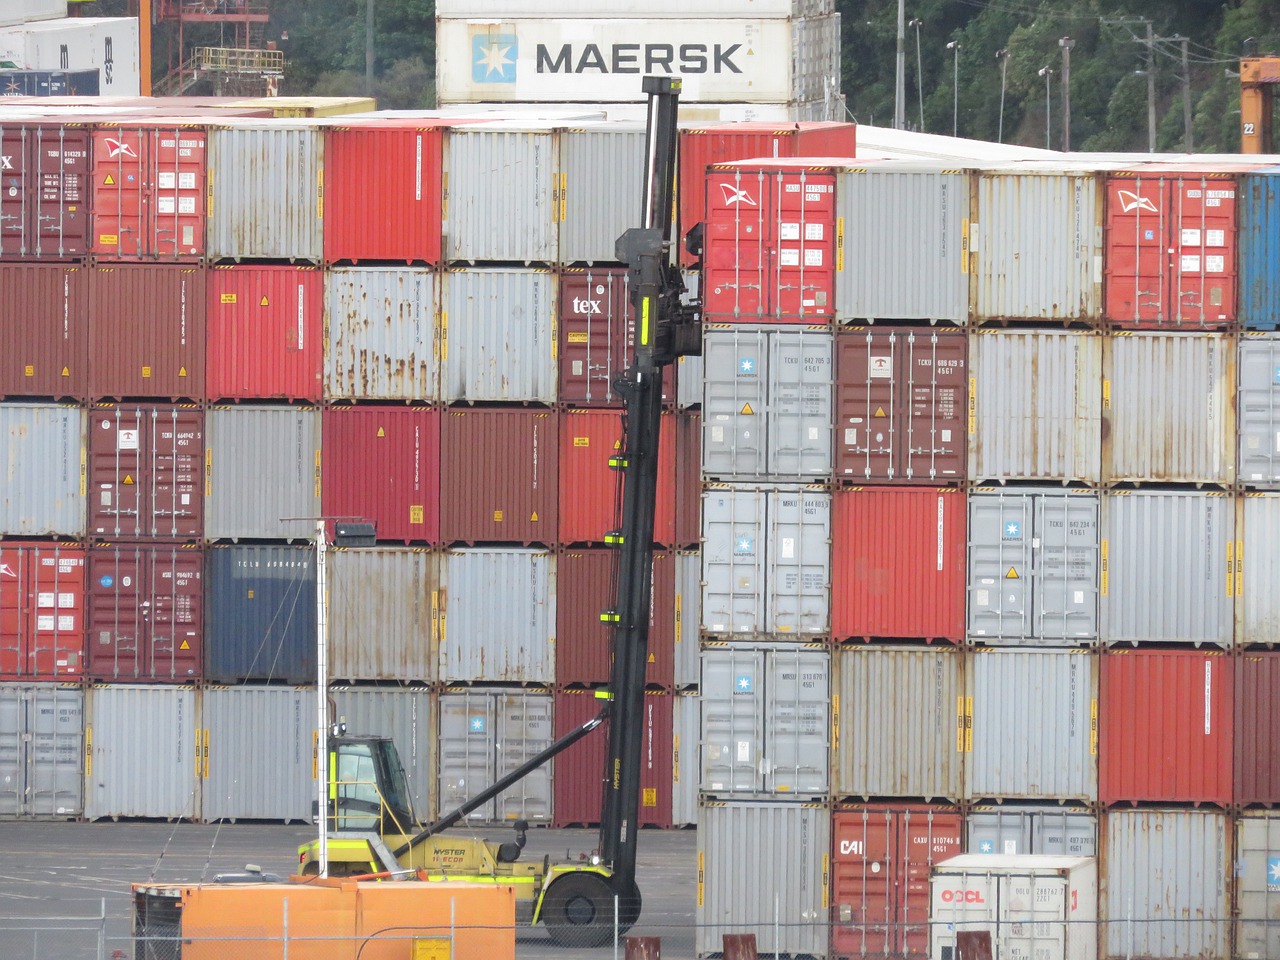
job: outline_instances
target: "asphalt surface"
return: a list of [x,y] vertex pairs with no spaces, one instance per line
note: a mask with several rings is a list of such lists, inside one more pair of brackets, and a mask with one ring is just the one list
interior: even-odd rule
[[[295,868],[297,846],[314,836],[314,827],[293,825],[106,822],[82,823],[2,822],[0,834],[0,960],[110,960],[117,949],[128,960],[135,956],[130,935],[130,884],[137,882],[207,882],[219,873],[242,870],[250,863],[285,877]],[[639,841],[638,881],[644,897],[643,912],[632,934],[661,937],[664,958],[693,957],[696,885],[696,833],[692,830],[644,830]],[[530,829],[524,859],[575,860],[597,846],[596,831]],[[613,949],[568,950],[554,946],[540,927],[523,930],[517,935],[518,960],[610,960]],[[511,831],[499,828],[476,832],[489,839],[510,839]]]

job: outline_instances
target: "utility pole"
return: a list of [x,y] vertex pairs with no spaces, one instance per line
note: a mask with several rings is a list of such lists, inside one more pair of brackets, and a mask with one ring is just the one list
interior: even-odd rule
[[1046,65],[1038,71],[1038,75],[1045,78],[1046,96],[1046,149],[1051,149],[1050,141],[1051,127],[1051,78],[1054,71]]
[[923,82],[921,60],[920,27],[924,24],[917,18],[913,18],[908,24],[915,28],[917,53],[917,85],[919,112],[919,132],[924,132],[923,101]]
[[1062,147],[1063,151],[1069,152],[1071,148],[1070,131],[1070,52],[1076,42],[1069,37],[1059,39],[1059,45],[1062,50],[1062,71],[1061,92],[1063,112],[1063,128]]
[[365,90],[366,96],[372,97],[374,93],[374,20],[375,0],[365,0],[366,6],[365,51]]
[[953,74],[953,137],[958,136],[958,58],[961,47],[960,41],[952,40],[946,46],[946,48],[953,51],[953,59],[954,63]]
[[1002,48],[996,52],[995,56],[1001,65],[1001,84],[1000,105],[998,135],[998,142],[1003,144],[1003,121],[1006,87],[1007,64],[1009,55],[1008,50]]
[[1149,20],[1145,22],[1146,30],[1148,106],[1148,152],[1154,153],[1156,149],[1155,58],[1153,25]]
[[895,84],[895,104],[894,129],[905,129],[905,0],[898,0],[897,13],[896,79]]
[[1186,153],[1194,153],[1193,139],[1191,95],[1188,50],[1189,39],[1185,37],[1177,37],[1181,44],[1182,83],[1183,91],[1184,129],[1184,149]]

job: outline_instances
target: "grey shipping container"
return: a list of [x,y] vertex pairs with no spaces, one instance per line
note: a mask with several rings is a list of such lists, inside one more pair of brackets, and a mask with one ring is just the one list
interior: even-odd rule
[[406,688],[333,686],[328,690],[334,705],[331,721],[344,721],[349,735],[389,736],[395,744],[406,774],[415,814],[424,823],[436,816],[437,763],[435,753],[438,739],[437,696],[425,688]]
[[[679,357],[675,369],[677,406],[682,409],[700,406],[703,400],[704,384],[704,363],[702,355],[686,355]],[[683,269],[682,276],[685,284],[686,292],[681,302],[699,302],[701,271],[691,269]],[[669,387],[663,391],[669,393]]]
[[208,164],[208,255],[213,259],[269,258],[318,262],[322,261],[323,132],[317,124],[295,121],[241,119],[210,129]]
[[972,480],[1030,480],[1095,482],[1101,481],[1102,423],[1102,337],[1092,333],[1041,330],[1027,331],[982,330],[971,341],[969,475]]
[[1233,639],[1233,607],[1237,581],[1233,567],[1234,521],[1232,503],[1225,495],[1214,493],[1113,491],[1102,498],[1103,524],[1101,598],[1101,639],[1108,644],[1161,641],[1230,647]]
[[694,551],[680,551],[675,556],[675,596],[676,612],[675,647],[673,681],[676,688],[681,689],[698,685],[700,669],[699,652],[701,590],[701,554]]
[[969,308],[968,222],[970,203],[971,177],[967,172],[918,161],[888,160],[837,173],[837,216],[844,222],[844,248],[837,262],[837,320],[867,321],[897,319],[966,322]]
[[615,242],[627,229],[636,225],[636,199],[644,181],[645,133],[643,125],[613,123],[559,131],[559,262],[566,263],[616,262]]
[[1238,451],[1238,478],[1245,486],[1263,489],[1280,489],[1280,335],[1249,334],[1241,339],[1239,347],[1237,412],[1239,444]]
[[1113,481],[1149,481],[1229,484],[1235,480],[1235,348],[1230,339],[1215,334],[1149,333],[1113,333],[1106,341],[1104,393],[1103,468],[1106,479]]
[[1280,818],[1272,813],[1255,812],[1242,815],[1235,821],[1236,913],[1234,944],[1234,956],[1243,960],[1263,960],[1280,956],[1280,925],[1275,922],[1280,913],[1280,879],[1277,875],[1277,864],[1280,860]]
[[449,401],[553,402],[557,394],[556,302],[554,276],[546,269],[455,269],[444,272],[439,336],[442,368],[442,399]]
[[894,797],[933,800],[957,800],[962,796],[964,755],[956,741],[959,718],[956,707],[963,693],[962,658],[959,650],[948,647],[845,646],[835,653],[833,663],[833,726],[836,738],[833,754],[832,794],[841,799]]
[[703,351],[704,382],[702,468],[706,478],[741,480],[778,478],[785,480],[830,478],[832,468],[834,356],[832,334],[826,329],[784,329],[731,325],[729,329],[712,329],[706,333]]
[[[442,813],[451,811],[550,745],[554,738],[553,697],[546,693],[512,690],[454,688],[440,694],[439,753],[439,805]],[[467,822],[499,822],[522,819],[532,822],[551,822],[553,764],[543,765],[499,795],[467,815]]]
[[438,555],[423,548],[378,547],[362,549],[335,548],[328,553],[329,604],[328,608],[329,672],[332,677],[348,680],[373,680],[434,682],[437,678],[439,657],[436,641],[433,603],[438,599]]
[[316,759],[315,754],[317,711],[315,688],[248,686],[207,686],[202,693],[200,748],[204,759],[201,768],[202,817],[207,821],[249,819],[305,822],[311,819],[312,802],[316,797]]
[[439,398],[439,371],[437,333],[437,275],[432,269],[397,267],[341,267],[327,271],[325,287],[325,397],[332,399],[387,400],[435,400]]
[[830,844],[830,812],[819,804],[729,802],[703,802],[699,811],[696,955],[700,957],[720,956],[725,933],[754,934],[760,953],[804,955],[820,960],[828,955],[828,913],[829,891],[827,869]]
[[82,814],[83,806],[84,693],[79,686],[52,684],[30,686],[0,683],[0,819],[76,819]]
[[314,523],[306,519],[320,516],[320,474],[321,418],[319,409],[307,407],[261,407],[235,405],[211,408],[206,417],[205,535],[210,540],[247,538],[306,539],[314,535]]
[[1037,490],[975,490],[969,500],[969,637],[984,643],[1057,646],[1097,642],[1100,563],[1099,506],[1098,494],[1086,491]]
[[1002,805],[971,807],[967,817],[967,848],[968,853],[1003,855],[1025,855],[1096,856],[1098,816],[1083,809],[1057,806]]
[[1238,604],[1237,642],[1242,646],[1280,644],[1280,596],[1274,588],[1280,580],[1280,494],[1251,493],[1242,498],[1238,511],[1240,553],[1236,570]]
[[1104,923],[1102,955],[1112,958],[1155,957],[1171,960],[1204,960],[1226,956],[1230,924],[1228,879],[1230,872],[1228,821],[1226,814],[1178,809],[1108,810],[1102,834],[1100,913]]
[[2,536],[83,536],[86,528],[85,468],[86,464],[86,412],[72,405],[43,404],[0,404],[0,532]]
[[436,607],[438,611],[439,675],[444,682],[502,682],[552,684],[555,679],[556,570],[553,554],[529,549],[481,549],[448,550],[443,557]]
[[964,738],[966,791],[967,798],[1036,799],[1095,801],[1098,796],[1096,725],[1098,688],[1098,656],[1084,650],[1051,651],[981,650],[971,656],[966,677]]
[[760,487],[712,485],[702,494],[703,568],[702,626],[711,635],[750,635],[783,634],[799,637],[823,635],[829,630],[830,568],[830,494],[811,487]]
[[697,821],[700,773],[700,695],[694,690],[676,692],[673,704],[673,740],[672,825],[678,826],[696,825]]
[[132,817],[194,820],[200,816],[202,753],[196,748],[202,731],[198,713],[200,694],[191,686],[108,684],[88,688],[85,737],[84,816],[89,819]]
[[830,707],[830,653],[817,645],[773,647],[737,644],[713,644],[702,650],[701,707],[701,789],[704,795],[731,798],[791,796],[801,798],[825,797],[829,789]]

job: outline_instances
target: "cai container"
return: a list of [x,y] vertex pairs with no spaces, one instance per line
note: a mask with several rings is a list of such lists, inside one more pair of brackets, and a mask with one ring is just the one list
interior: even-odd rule
[[1280,805],[1280,712],[1276,709],[1280,696],[1280,653],[1260,652],[1243,654],[1235,664],[1234,714],[1234,802],[1241,807]]
[[0,486],[0,536],[82,536],[85,532],[86,505],[85,500],[86,427],[87,415],[83,408],[70,405],[46,404],[0,404],[0,475],[4,481]]
[[436,751],[438,739],[438,694],[424,687],[334,686],[329,689],[333,705],[333,721],[346,723],[348,735],[389,736],[395,745],[405,772],[415,815],[423,822],[429,822],[439,813],[436,798]]
[[0,542],[0,677],[18,681],[75,679],[84,671],[85,642],[85,549],[75,543],[4,541]]
[[87,126],[20,120],[0,123],[0,153],[10,160],[0,172],[0,258],[7,260],[66,260],[85,256],[89,246],[92,150],[91,135]]
[[2,263],[0,271],[0,398],[28,397],[79,398],[86,394],[88,382],[88,308],[90,271],[81,265],[50,263]]
[[646,161],[644,124],[609,123],[567,128],[559,132],[559,261],[566,264],[618,261],[615,243],[627,229],[637,226],[637,203],[644,180]]
[[435,629],[435,602],[438,596],[438,556],[421,547],[381,546],[370,548],[332,548],[327,555],[329,594],[328,625],[328,670],[332,677],[352,681],[387,681],[432,683],[437,679],[438,663]]
[[966,852],[978,854],[1015,855],[1097,856],[1098,815],[1087,808],[1059,805],[999,804],[970,807],[966,820]]
[[1257,489],[1280,489],[1280,338],[1273,334],[1248,333],[1240,339],[1237,373],[1238,480],[1247,487]]
[[84,691],[80,686],[67,684],[28,684],[0,683],[0,818],[7,820],[76,820],[83,813]]

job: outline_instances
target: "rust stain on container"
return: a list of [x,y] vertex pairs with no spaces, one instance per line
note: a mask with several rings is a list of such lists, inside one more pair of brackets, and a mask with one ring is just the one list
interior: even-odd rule
[[79,266],[58,264],[0,263],[0,397],[36,396],[58,398],[79,398],[85,394],[88,382],[88,309],[89,271]]

